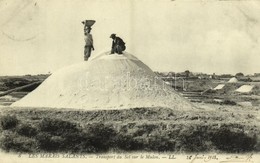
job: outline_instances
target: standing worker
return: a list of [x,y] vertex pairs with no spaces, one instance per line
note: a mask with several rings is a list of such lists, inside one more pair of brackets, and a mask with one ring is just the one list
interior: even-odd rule
[[122,54],[122,53],[126,48],[125,43],[120,37],[116,37],[116,34],[111,34],[110,38],[111,38],[113,39],[112,44],[111,54],[118,53],[118,54]]
[[90,34],[91,28],[88,28],[84,29],[85,38],[85,42],[84,55],[84,60],[87,61],[88,61],[88,59],[91,55],[91,50],[94,50],[93,41],[92,34]]
[[91,30],[91,26],[95,23],[95,20],[86,20],[81,22],[83,23],[81,24],[84,24],[84,30],[85,40],[84,55],[84,60],[87,61],[88,61],[88,59],[91,55],[91,50],[94,50],[93,41],[92,34],[90,34]]

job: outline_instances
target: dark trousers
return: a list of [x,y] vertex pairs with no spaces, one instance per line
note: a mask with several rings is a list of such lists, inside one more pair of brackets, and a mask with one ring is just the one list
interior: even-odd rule
[[122,54],[122,52],[127,48],[124,46],[116,45],[112,48],[111,53],[111,54],[118,53],[118,54]]
[[86,62],[91,55],[91,48],[93,47],[89,46],[85,46],[84,51],[84,59]]

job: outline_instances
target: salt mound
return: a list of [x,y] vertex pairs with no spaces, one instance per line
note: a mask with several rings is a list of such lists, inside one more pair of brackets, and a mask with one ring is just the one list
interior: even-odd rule
[[215,90],[220,90],[224,88],[225,84],[220,84],[213,89]]
[[237,83],[238,81],[236,77],[231,78],[228,82],[229,83]]
[[195,107],[176,92],[155,75],[155,73],[147,66],[138,59],[129,53],[125,53],[122,55],[110,55],[108,53],[103,53],[87,62],[84,62],[64,68],[54,73],[42,83],[39,87],[19,101],[15,102],[12,106],[27,107],[40,107],[63,108],[70,108],[90,110],[97,109],[116,109],[125,108],[148,107],[164,107],[178,109],[192,109]]
[[243,85],[236,90],[234,91],[238,92],[243,93],[248,93],[252,91],[254,87],[253,85]]

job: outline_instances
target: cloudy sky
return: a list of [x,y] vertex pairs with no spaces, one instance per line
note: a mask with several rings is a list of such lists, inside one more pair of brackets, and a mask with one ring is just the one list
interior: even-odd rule
[[260,58],[260,1],[256,0],[162,0],[93,0],[12,0],[0,0],[0,75],[11,75],[34,74],[53,72],[63,67],[83,61],[83,51],[84,41],[82,20],[89,19],[97,20],[92,29],[95,49],[93,56],[111,49],[110,33],[115,33],[125,40],[128,52],[133,54],[155,71],[182,71],[189,70],[193,72],[219,73],[233,73],[242,72],[246,74],[251,74],[255,72],[260,72],[259,62]]

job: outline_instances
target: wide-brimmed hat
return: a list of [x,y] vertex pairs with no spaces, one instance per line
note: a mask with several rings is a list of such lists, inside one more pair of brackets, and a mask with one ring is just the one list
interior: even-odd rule
[[112,38],[116,36],[117,35],[113,33],[113,34],[110,35],[110,38]]

